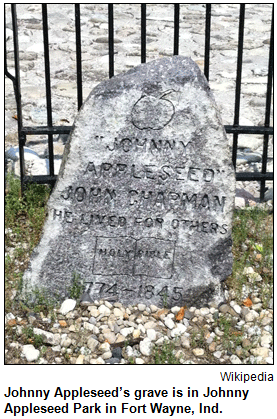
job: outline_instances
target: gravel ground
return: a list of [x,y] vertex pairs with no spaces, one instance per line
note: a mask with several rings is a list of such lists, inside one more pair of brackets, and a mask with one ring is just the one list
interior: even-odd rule
[[[119,303],[100,301],[88,304],[77,301],[66,302],[59,308],[49,308],[48,312],[33,311],[19,303],[17,290],[13,284],[8,284],[8,309],[5,316],[5,363],[10,364],[111,364],[178,363],[213,364],[273,364],[273,297],[269,294],[268,305],[264,306],[264,294],[269,292],[253,265],[245,273],[248,279],[243,296],[238,299],[232,289],[225,284],[225,303],[218,307],[212,303],[209,307],[176,307],[170,308],[139,305],[132,307],[124,307]],[[243,65],[240,125],[263,125],[267,75],[271,12],[272,4],[253,4],[246,6],[245,39]],[[56,125],[72,125],[77,112],[76,105],[76,78],[74,16],[73,5],[64,4],[58,5],[48,5],[51,74],[53,91],[53,120]],[[36,4],[21,4],[17,6],[20,45],[23,118],[24,125],[46,125],[44,66],[41,24],[41,6]],[[239,7],[235,4],[221,4],[212,6],[212,29],[210,63],[210,85],[222,114],[223,124],[233,124],[235,85],[236,55]],[[83,4],[81,8],[84,98],[88,95],[92,88],[107,77],[108,69],[107,26],[107,5]],[[119,74],[140,63],[140,9],[135,5],[115,5],[115,73]],[[172,54],[173,36],[173,5],[147,5],[147,61]],[[204,5],[183,4],[180,13],[180,54],[190,56],[203,70],[204,60]],[[239,153],[237,163],[240,171],[256,171],[261,169],[261,159],[263,136],[239,135]],[[18,145],[16,111],[13,87],[10,80],[6,79],[5,94],[5,151]],[[259,194],[259,182],[238,182],[237,206],[256,205]],[[42,136],[27,136],[26,146],[36,153],[41,160],[47,159],[47,138]],[[14,73],[11,19],[7,5],[7,35],[8,70]],[[62,159],[65,138],[54,137],[55,163]],[[273,170],[273,145],[270,137],[268,159],[268,171]],[[17,171],[18,159],[12,151],[13,158],[8,161],[12,171]],[[23,268],[18,261],[15,272],[15,277]],[[13,258],[13,247],[6,249],[6,254]],[[273,182],[267,182],[266,187],[271,188]],[[267,195],[272,199],[270,188]],[[230,145],[233,138],[229,135]],[[26,245],[22,243],[23,252]]]
[[218,307],[211,306],[198,309],[194,307],[187,308],[174,307],[170,309],[141,305],[124,307],[119,303],[110,304],[106,301],[96,301],[92,304],[76,304],[76,300],[65,300],[59,310],[54,310],[50,317],[45,317],[43,313],[35,313],[31,311],[22,316],[11,313],[6,314],[6,363],[21,364],[146,364],[154,363],[207,364],[273,364],[272,332],[273,312],[272,308],[262,309],[261,300],[257,291],[251,294],[252,307],[247,307],[248,300],[243,303],[231,300]]

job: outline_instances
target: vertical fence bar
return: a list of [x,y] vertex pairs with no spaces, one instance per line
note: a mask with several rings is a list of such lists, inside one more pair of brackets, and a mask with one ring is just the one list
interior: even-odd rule
[[[235,97],[234,121],[234,126],[238,126],[239,124],[240,101],[241,85],[242,62],[243,50],[244,27],[245,13],[245,4],[240,4],[239,31],[238,47],[237,66],[236,88]],[[236,169],[237,146],[238,144],[238,133],[233,133],[233,143],[232,158],[234,169]]]
[[80,27],[81,29],[80,20],[80,4],[75,4],[75,19],[76,41],[76,58],[77,80],[77,91],[78,111],[81,107],[83,102],[82,85],[82,72],[81,51],[81,32]]
[[205,47],[204,66],[204,74],[207,80],[209,81],[209,71],[210,51],[210,39],[211,19],[211,4],[206,4],[206,16],[205,35]]
[[11,75],[8,70],[7,63],[7,49],[6,42],[7,44],[6,29],[6,5],[5,3],[4,18],[4,57],[4,74],[8,77],[10,78],[14,86],[14,76]]
[[13,33],[14,59],[15,67],[15,76],[13,82],[14,89],[17,107],[17,117],[18,131],[19,149],[20,171],[21,191],[24,187],[24,151],[25,139],[26,139],[25,135],[22,135],[22,110],[21,99],[20,76],[19,56],[18,33],[17,17],[16,8],[16,4],[11,4],[12,21]]
[[145,63],[146,61],[146,4],[141,4],[141,63]]
[[180,5],[178,4],[174,4],[174,40],[173,55],[178,55],[179,53],[179,28],[180,10]]
[[[270,48],[269,49],[268,79],[267,84],[266,102],[265,119],[265,127],[270,127],[270,117],[271,101],[272,89],[273,67],[273,62],[274,40],[273,32],[274,30],[274,16],[273,5],[272,8],[271,32]],[[262,166],[262,173],[265,174],[266,172],[267,166],[268,148],[269,134],[265,132],[264,137],[263,145]],[[262,180],[260,184],[261,184],[260,193],[260,200],[263,201],[265,192],[265,180]]]
[[[52,115],[51,92],[50,71],[49,48],[48,29],[47,8],[47,4],[42,4],[42,9],[43,31],[44,54],[45,68],[45,78],[46,94],[47,116],[47,123],[48,127],[52,127]],[[48,133],[48,140],[49,162],[49,172],[50,176],[54,176],[54,167],[53,144],[53,135]]]
[[113,77],[114,75],[114,28],[113,9],[113,4],[108,3],[108,30],[109,36],[108,40],[109,46],[109,78]]

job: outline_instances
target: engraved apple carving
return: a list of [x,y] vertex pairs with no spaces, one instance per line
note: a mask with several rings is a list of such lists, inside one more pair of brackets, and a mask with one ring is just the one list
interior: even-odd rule
[[163,92],[161,96],[157,97],[153,95],[144,95],[137,101],[133,107],[132,112],[132,121],[135,127],[141,130],[148,129],[159,130],[163,128],[172,120],[175,110],[173,103],[168,99],[165,96],[169,95],[173,90]]

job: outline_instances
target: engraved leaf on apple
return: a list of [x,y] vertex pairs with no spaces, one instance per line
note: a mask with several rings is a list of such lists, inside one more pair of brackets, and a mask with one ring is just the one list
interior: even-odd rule
[[157,97],[153,95],[144,95],[137,101],[133,107],[132,112],[132,121],[135,127],[141,130],[146,129],[160,130],[166,126],[172,119],[175,113],[175,109],[173,103],[165,97],[171,93],[172,93],[172,90],[164,92],[161,96]]

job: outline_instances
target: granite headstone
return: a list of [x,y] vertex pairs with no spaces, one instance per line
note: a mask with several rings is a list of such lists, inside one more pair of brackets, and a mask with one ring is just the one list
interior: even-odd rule
[[32,255],[29,267],[23,279],[25,293],[31,293],[35,287],[61,299],[67,296],[75,278],[84,283],[86,299],[117,301],[126,304],[145,303],[168,306],[189,304],[200,305],[219,295],[220,285],[232,272],[232,251],[231,228],[235,189],[235,177],[226,136],[216,104],[207,82],[197,65],[190,58],[175,56],[143,64],[123,74],[101,83],[95,87],[79,112],[65,150],[63,161],[57,182],[48,203],[48,214],[41,240]]

